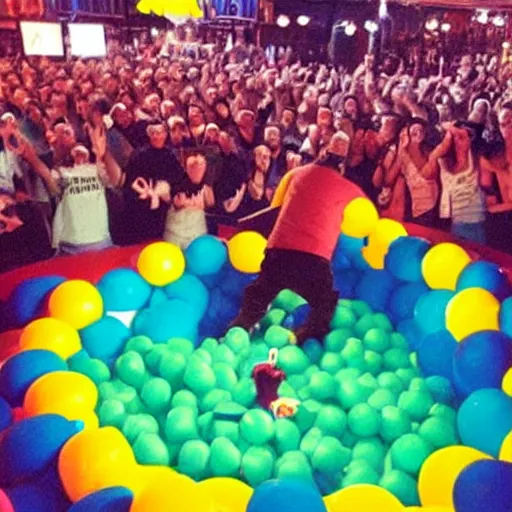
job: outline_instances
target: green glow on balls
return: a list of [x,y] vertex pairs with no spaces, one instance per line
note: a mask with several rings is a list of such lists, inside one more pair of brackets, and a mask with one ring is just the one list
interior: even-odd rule
[[432,453],[432,446],[418,435],[414,434],[406,434],[395,441],[391,447],[391,455],[393,467],[397,469],[413,475],[417,475],[422,465],[428,456]]
[[223,476],[227,477],[236,475],[241,465],[242,458],[240,452],[233,442],[226,438],[216,438],[211,444],[209,465],[213,476]]
[[250,446],[244,454],[242,460],[242,471],[248,482],[251,486],[255,487],[267,480],[271,479],[272,477],[275,461],[275,457],[271,449],[267,447],[254,446]]
[[134,455],[139,464],[150,465],[161,465],[165,466],[169,465],[170,459],[169,451],[166,445],[157,433],[143,432],[137,437],[133,446]]
[[240,431],[245,440],[255,445],[262,445],[267,443],[274,437],[275,431],[274,422],[270,414],[263,410],[253,409],[244,414],[240,423]]
[[196,480],[200,480],[206,476],[208,468],[208,464],[210,459],[210,446],[205,442],[201,440],[189,440],[183,444],[179,452],[178,461],[178,471],[183,474],[187,475]]
[[354,434],[360,437],[370,437],[378,434],[380,427],[380,422],[381,420],[378,412],[369,405],[365,403],[361,403],[354,406],[348,414],[348,426]]

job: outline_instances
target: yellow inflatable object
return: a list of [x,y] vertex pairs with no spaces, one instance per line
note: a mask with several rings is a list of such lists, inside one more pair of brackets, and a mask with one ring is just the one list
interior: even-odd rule
[[103,317],[103,301],[101,295],[94,285],[87,281],[81,280],[70,280],[62,283],[51,293],[49,301],[49,310],[50,316],[61,320],[78,330],[82,329],[95,322]]
[[505,438],[501,446],[499,454],[499,460],[500,460],[512,463],[512,430]]
[[407,235],[407,231],[401,223],[392,219],[382,218],[376,223],[374,231],[369,235],[368,242],[368,246],[376,245],[377,246],[382,247],[388,250],[392,242],[399,238]]
[[231,478],[210,478],[197,484],[199,488],[212,498],[215,512],[245,512],[253,493],[253,489],[239,480]]
[[244,231],[237,234],[230,239],[227,244],[229,258],[233,267],[241,272],[250,274],[259,272],[265,255],[265,251],[267,243],[266,239],[259,233],[252,231]]
[[133,490],[134,484],[134,471],[137,466],[132,449],[126,439],[120,431],[113,427],[105,427],[91,430],[85,430],[77,434],[67,441],[59,454],[58,467],[60,479],[69,498],[75,502],[90,493],[112,486],[124,486]]
[[481,288],[468,288],[457,293],[450,301],[447,306],[445,315],[446,319],[446,326],[458,342],[469,336],[474,333],[485,330],[499,330],[499,320],[500,302],[489,292]]
[[456,511],[452,508],[448,507],[419,507],[413,506],[415,507],[409,507],[405,508],[405,511],[410,512],[454,512]]
[[89,427],[98,427],[98,421],[94,412],[98,398],[98,392],[96,386],[89,378],[82,374],[69,371],[57,371],[42,376],[32,383],[26,393],[23,406],[24,417],[32,417],[37,415],[50,413],[59,414],[70,420],[82,420]]
[[378,511],[395,512],[404,512],[404,507],[397,498],[383,488],[374,485],[364,484],[354,485],[338,491],[324,498],[324,502],[329,512],[374,512]]
[[177,18],[182,18],[186,19],[191,18],[199,18],[203,17],[203,12],[199,7],[196,0],[141,0],[137,5],[137,10],[144,14],[148,14],[152,12],[157,15],[161,16],[166,15]]
[[379,217],[378,211],[374,205],[369,199],[363,198],[356,198],[349,203],[344,210],[343,221],[341,225],[341,230],[345,235],[357,238],[362,238],[368,236],[375,230]]
[[502,389],[507,395],[512,396],[512,368],[510,368],[505,375],[502,382]]
[[463,269],[471,262],[471,258],[465,250],[456,244],[450,243],[441,243],[432,247],[425,255],[422,261],[422,274],[427,284],[433,289],[443,289],[456,290],[457,281]]
[[176,245],[166,242],[155,242],[145,247],[140,254],[137,263],[138,270],[142,277],[151,284],[157,286],[165,286],[175,281],[181,277],[185,269],[185,259],[182,250]]
[[453,508],[454,506],[452,494],[456,479],[465,467],[476,461],[486,459],[492,459],[488,455],[475,449],[464,446],[451,446],[439,450],[435,452],[426,459],[420,471],[418,483],[418,489],[421,502],[423,506],[430,507],[432,506]]
[[388,251],[387,247],[379,246],[378,244],[374,244],[363,247],[361,251],[363,257],[368,264],[374,269],[382,270],[385,266],[385,257]]
[[19,343],[21,350],[25,350],[42,349],[51,351],[55,353],[65,360],[67,359],[82,349],[81,341],[78,332],[72,327],[59,319],[47,317],[35,320],[28,324],[21,333]]

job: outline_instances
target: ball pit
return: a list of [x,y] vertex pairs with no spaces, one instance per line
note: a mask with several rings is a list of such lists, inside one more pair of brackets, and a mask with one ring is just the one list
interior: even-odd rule
[[[341,296],[325,340],[308,340],[303,347],[294,346],[292,330],[303,324],[310,310],[301,297],[286,289],[278,295],[252,335],[241,328],[225,329],[238,311],[244,289],[259,271],[265,246],[265,239],[254,232],[241,232],[226,244],[211,235],[196,239],[185,253],[163,241],[146,246],[138,257],[137,270],[125,267],[108,271],[96,283],[50,275],[21,282],[4,305],[14,327],[25,325],[19,338],[19,350],[0,367],[0,505],[0,511],[45,510],[79,512],[86,510],[248,512],[335,512],[406,511],[482,512],[508,510],[510,503],[509,481],[512,467],[512,357],[509,283],[494,262],[473,261],[465,250],[453,243],[434,244],[408,235],[400,224],[380,218],[366,201],[358,199],[347,210],[332,266]],[[258,404],[258,383],[252,378],[254,366],[268,362],[270,350],[278,350],[276,367],[286,375],[277,388],[278,396],[300,402],[295,416],[277,418]]]

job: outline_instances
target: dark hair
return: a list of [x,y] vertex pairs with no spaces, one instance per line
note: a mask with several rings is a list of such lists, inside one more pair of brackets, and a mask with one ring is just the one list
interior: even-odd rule
[[112,106],[110,101],[106,98],[104,96],[93,101],[91,105],[91,109],[98,112],[103,115],[108,115],[110,111]]

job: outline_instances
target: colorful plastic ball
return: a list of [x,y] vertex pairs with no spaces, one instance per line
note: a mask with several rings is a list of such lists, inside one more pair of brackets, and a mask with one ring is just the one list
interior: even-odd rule
[[145,247],[140,254],[137,263],[137,268],[142,277],[149,283],[156,286],[164,286],[179,279],[185,270],[185,259],[183,253],[179,247],[173,244],[166,242],[155,242]]
[[393,242],[401,237],[407,236],[407,231],[401,223],[395,220],[386,218],[380,218],[378,221],[373,232],[368,236],[368,246],[377,248],[378,247],[385,249],[386,254],[392,242]]
[[387,253],[387,247],[383,246],[373,243],[374,244],[369,244],[362,249],[361,252],[362,256],[371,268],[376,270],[380,270],[384,269],[385,263],[385,257]]
[[418,363],[425,376],[437,375],[442,376],[453,382],[453,360],[458,345],[453,335],[446,330],[441,330],[436,332],[432,333],[421,339],[417,346]]
[[475,449],[465,446],[451,446],[436,451],[427,459],[421,469],[418,482],[418,489],[421,503],[423,507],[446,507],[452,510],[454,506],[453,497],[454,487],[457,479],[463,470],[475,461],[490,459],[487,455]]
[[375,310],[384,310],[386,307],[392,292],[396,285],[396,281],[389,272],[370,269],[363,273],[362,277],[355,289],[356,294],[358,298],[366,302]]
[[360,272],[354,269],[346,269],[344,270],[337,270],[334,275],[334,289],[339,293],[340,297],[347,298],[352,298],[356,297],[355,290],[360,278]]
[[50,293],[66,279],[60,276],[41,276],[27,279],[26,279],[14,288],[9,297],[5,305],[6,309],[6,313],[9,317],[10,325],[17,327],[25,325],[41,314],[46,299]]
[[69,502],[58,489],[54,489],[46,487],[37,483],[24,483],[5,491],[12,506],[15,511],[50,510],[68,510]]
[[23,405],[24,417],[29,417],[51,413],[60,414],[69,420],[82,420],[85,414],[94,411],[98,397],[98,392],[94,383],[84,375],[69,371],[57,371],[42,376],[32,383],[26,393]]
[[508,297],[505,301],[504,300],[501,306],[500,317],[500,327],[503,332],[508,335],[512,337],[512,297]]
[[375,485],[361,484],[343,489],[325,498],[325,503],[329,511],[334,512],[373,512],[379,510],[390,512],[403,512],[403,506],[398,499],[386,490]]
[[187,248],[185,252],[186,263],[188,271],[197,276],[202,276],[215,274],[219,272],[227,260],[227,249],[225,244],[216,237],[209,235],[204,235],[195,239]]
[[106,311],[124,311],[137,310],[143,307],[148,301],[151,294],[151,286],[134,270],[127,268],[119,268],[107,272],[100,280],[97,285],[98,290],[103,298],[104,306]]
[[446,309],[449,302],[455,295],[454,291],[444,290],[431,290],[420,297],[414,308],[414,319],[423,334],[426,335],[445,329],[446,322],[445,317]]
[[2,510],[2,512],[15,512],[13,506],[13,505],[6,493],[1,489],[0,490],[0,510]]
[[201,492],[204,492],[213,498],[214,510],[221,512],[228,512],[245,511],[253,493],[253,489],[244,483],[237,479],[218,477],[216,478],[210,478],[199,483],[198,486]]
[[459,409],[457,417],[457,424],[461,440],[466,445],[482,451],[494,457],[498,456],[502,443],[512,428],[512,398],[499,389],[481,389],[474,392],[464,401]]
[[274,422],[270,414],[262,410],[254,409],[245,413],[240,423],[240,433],[246,441],[254,445],[263,445],[272,440],[275,434],[275,429]]
[[54,371],[61,371],[67,369],[67,365],[64,360],[55,353],[47,350],[27,350],[27,351],[16,354],[8,359],[0,368],[0,395],[6,399],[12,407],[17,407],[22,405],[25,394],[27,390],[33,382],[41,376]]
[[428,292],[429,288],[421,281],[400,285],[391,294],[388,306],[388,311],[397,322],[408,318],[412,318],[414,314],[415,308],[419,300]]
[[483,460],[474,463],[464,469],[456,481],[454,489],[454,501],[457,512],[484,512],[488,511],[499,512],[507,512],[510,508],[512,501],[512,490],[510,483],[512,476],[512,464],[503,461]]
[[116,318],[107,316],[81,330],[80,335],[83,347],[92,358],[96,358],[106,362],[110,362],[121,353],[124,346],[130,335],[130,330],[120,321]]
[[387,490],[399,499],[405,506],[419,504],[419,498],[417,488],[417,483],[414,478],[402,471],[396,470],[391,470],[383,475],[383,476],[379,482],[379,486]]
[[229,257],[231,263],[236,270],[245,273],[253,274],[259,272],[264,258],[267,241],[261,234],[253,231],[244,231],[237,234],[230,239],[227,244]]
[[420,436],[412,433],[410,434],[405,434],[394,442],[391,448],[391,457],[394,468],[407,472],[408,474],[415,475],[419,472],[424,462],[433,450],[432,446]]
[[124,487],[109,487],[92,493],[75,503],[69,508],[68,512],[90,512],[94,510],[96,512],[129,512],[134,496],[132,491]]
[[420,342],[424,336],[415,320],[410,318],[398,322],[396,327],[396,331],[404,337],[408,344],[411,349],[415,350]]
[[401,237],[393,241],[389,247],[389,250],[386,256],[385,263],[386,269],[396,278],[403,281],[412,282],[416,282],[422,280],[422,262],[423,258],[428,251],[431,245],[428,241],[417,237],[409,236],[407,237]]
[[351,237],[360,238],[366,237],[375,230],[375,227],[379,219],[379,215],[375,206],[368,198],[356,198],[349,203],[345,208],[341,227],[341,231],[346,235]]
[[458,292],[448,304],[446,310],[446,327],[454,336],[459,341],[476,332],[488,330],[499,331],[499,320],[500,302],[489,292],[480,288],[470,288]]
[[503,378],[502,383],[502,389],[507,395],[512,396],[512,368],[510,368],[506,373]]
[[496,388],[501,389],[502,381],[507,371],[512,365],[512,339],[498,331],[483,331],[470,335],[458,344],[453,361],[453,370],[455,387],[460,396],[464,397],[479,389],[488,388]]
[[136,464],[133,452],[125,437],[115,427],[104,427],[97,429],[85,430],[74,436],[64,445],[59,455],[58,465],[59,475],[66,492],[72,501],[77,501],[89,494],[110,486],[126,486],[131,488],[132,475]]
[[464,268],[471,262],[471,258],[463,248],[453,243],[440,243],[432,247],[425,255],[422,262],[422,275],[428,285],[433,289],[439,289],[456,290],[457,282]]
[[469,264],[462,272],[457,282],[457,291],[464,290],[470,288],[481,288],[486,290],[492,294],[500,301],[509,296],[512,290],[507,276],[497,264],[486,261],[476,261]]
[[14,416],[13,417],[13,412],[8,402],[0,395],[0,433],[12,424]]
[[63,359],[66,360],[73,355],[82,349],[80,338],[77,331],[68,324],[58,319],[49,317],[35,320],[28,324],[22,332],[19,342],[21,350],[28,350],[39,349],[48,350],[55,353]]
[[302,481],[283,478],[278,480],[271,480],[264,483],[255,489],[247,508],[247,512],[328,512],[321,496],[315,487]]
[[0,457],[2,461],[0,465],[0,486],[11,487],[41,474],[55,458],[66,441],[82,429],[81,423],[69,421],[59,415],[53,414],[44,414],[36,417],[25,419],[15,424],[5,433],[0,442]]
[[133,449],[136,460],[139,464],[161,466],[169,466],[170,462],[170,456],[168,447],[157,433],[149,432],[141,432],[137,437],[133,445]]
[[186,273],[177,280],[165,287],[165,292],[168,298],[181,300],[189,304],[195,308],[199,317],[202,318],[208,306],[209,298],[209,291],[200,279],[194,275]]
[[82,280],[70,280],[64,282],[54,289],[49,298],[49,310],[50,316],[59,319],[68,324],[72,327],[79,330],[84,328],[100,319],[103,315],[103,300],[98,290],[89,282]]

